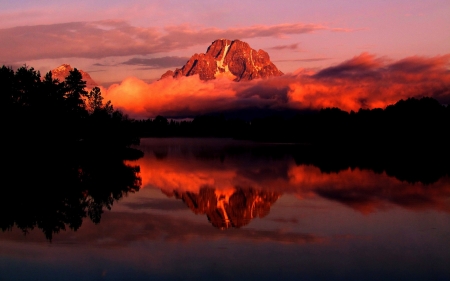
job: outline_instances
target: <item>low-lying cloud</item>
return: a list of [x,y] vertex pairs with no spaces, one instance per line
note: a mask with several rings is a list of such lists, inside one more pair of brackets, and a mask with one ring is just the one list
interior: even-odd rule
[[315,72],[300,69],[293,73],[267,79],[260,79],[247,82],[233,82],[226,78],[204,81],[200,80],[198,76],[183,77],[176,79],[168,78],[149,84],[135,78],[127,78],[119,84],[113,85],[106,90],[106,98],[111,100],[116,107],[120,108],[133,117],[146,118],[162,115],[168,117],[189,117],[216,112],[250,108],[273,109],[318,109],[326,107],[337,107],[348,111],[363,108],[382,108],[401,99],[426,96],[433,97],[445,104],[450,104],[450,55],[431,57],[410,57],[396,61],[380,58],[370,54],[364,53],[340,64]]

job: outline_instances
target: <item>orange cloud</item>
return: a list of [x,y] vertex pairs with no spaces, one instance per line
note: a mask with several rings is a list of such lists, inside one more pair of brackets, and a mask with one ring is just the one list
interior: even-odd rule
[[338,65],[315,72],[300,69],[293,73],[274,78],[236,83],[225,77],[209,81],[202,81],[196,76],[184,77],[177,79],[168,78],[149,84],[134,78],[128,78],[121,83],[111,86],[107,91],[107,99],[111,99],[113,104],[135,117],[154,117],[159,114],[168,117],[186,117],[215,112],[250,108],[279,109],[319,109],[325,107],[338,107],[346,111],[368,108],[384,107],[405,98],[428,96],[435,98],[445,104],[450,103],[450,55],[431,57],[433,58],[411,57],[394,62],[364,53]]
[[235,92],[231,89],[232,85],[228,79],[220,79],[206,83],[200,80],[197,75],[192,77],[183,77],[179,79],[173,79],[169,78],[148,84],[143,81],[136,78],[127,78],[120,85],[115,84],[108,88],[106,98],[111,100],[114,105],[134,117],[139,117],[143,118],[147,117],[160,115],[171,116],[187,116],[205,113],[211,110],[223,110],[229,108],[229,104],[235,102]]

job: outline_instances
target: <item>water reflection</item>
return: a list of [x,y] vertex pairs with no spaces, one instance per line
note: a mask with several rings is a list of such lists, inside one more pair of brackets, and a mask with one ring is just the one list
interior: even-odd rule
[[[5,231],[15,226],[26,233],[35,228],[41,229],[50,241],[54,234],[66,229],[78,230],[86,217],[98,224],[105,209],[111,210],[113,203],[129,193],[134,193],[142,187],[159,189],[169,198],[180,201],[195,214],[205,216],[214,227],[221,229],[240,228],[249,224],[254,218],[265,218],[281,196],[288,194],[300,200],[318,197],[337,202],[361,213],[366,214],[397,207],[413,210],[435,210],[450,212],[450,180],[445,164],[431,176],[430,169],[420,170],[422,158],[418,157],[415,162],[408,158],[400,161],[397,156],[373,162],[359,160],[359,156],[341,152],[337,158],[338,152],[318,151],[309,146],[288,144],[268,144],[222,139],[142,139],[140,147],[146,156],[136,161],[124,161],[115,154],[103,149],[71,149],[60,151],[41,149],[24,149],[20,153],[4,158],[9,165],[4,169],[5,181],[11,185],[4,188],[0,203],[0,228]],[[129,209],[138,210],[157,208],[164,210],[180,210],[182,206],[166,202],[162,203],[134,201],[125,203]],[[397,168],[391,164],[408,160],[408,166],[415,166],[411,173],[402,164]],[[425,162],[430,168],[436,164]]]
[[[0,233],[0,280],[11,280],[223,280],[300,280],[306,278],[312,280],[448,280],[450,196],[448,175],[440,176],[431,183],[399,179],[382,167],[376,171],[363,166],[343,166],[331,172],[317,163],[304,163],[299,160],[314,152],[290,145],[258,144],[228,140],[206,139],[143,139],[141,148],[145,151],[145,158],[125,163],[105,151],[78,151],[47,156],[41,152],[28,157],[11,157],[8,161],[7,180],[16,179],[2,190],[0,221],[3,229],[12,229]],[[52,243],[47,242],[41,231],[51,235]]]
[[88,217],[95,223],[99,223],[105,209],[111,209],[113,203],[128,193],[138,191],[141,185],[141,180],[138,175],[139,167],[135,165],[126,165],[120,155],[103,147],[92,148],[82,147],[60,148],[30,145],[14,151],[14,155],[6,152],[3,160],[9,165],[3,166],[4,184],[0,201],[0,227],[3,231],[9,230],[15,226],[26,233],[35,228],[41,229],[47,239],[52,240],[54,234],[67,229],[77,230],[81,227],[84,217]]
[[[367,161],[358,162],[358,156],[335,158],[338,152],[328,155],[330,162],[326,162],[326,152],[314,151],[311,147],[299,145],[279,144],[259,144],[229,140],[211,139],[144,139],[140,147],[146,152],[146,157],[138,161],[144,186],[160,189],[167,196],[182,200],[195,214],[206,215],[211,224],[218,228],[240,227],[249,223],[253,218],[266,216],[272,206],[282,194],[291,194],[300,199],[318,197],[336,201],[364,214],[371,213],[396,206],[413,210],[433,209],[450,212],[450,180],[447,170],[441,168],[431,176],[430,169],[418,170],[423,165],[421,156],[414,161],[410,158],[398,159],[398,155],[371,163]],[[416,167],[407,174],[408,168],[400,164],[406,160],[408,167]],[[426,162],[427,167],[434,167],[432,163]],[[398,163],[398,168],[391,163]]]
[[169,197],[173,196],[178,199],[180,199],[196,214],[205,214],[214,227],[221,229],[232,227],[238,228],[248,224],[253,218],[260,217],[264,217],[269,213],[271,205],[276,202],[280,194],[276,192],[264,190],[257,190],[253,188],[245,188],[237,187],[233,190],[220,191],[210,187],[201,187],[198,193],[187,191],[183,192],[179,190],[174,190],[170,193],[166,192]]

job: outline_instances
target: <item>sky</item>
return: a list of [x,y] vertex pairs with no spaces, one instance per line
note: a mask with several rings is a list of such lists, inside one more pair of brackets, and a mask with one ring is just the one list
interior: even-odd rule
[[[166,70],[181,67],[193,53],[204,53],[211,42],[219,38],[238,39],[249,43],[252,48],[265,50],[278,68],[295,80],[299,73],[317,73],[330,68],[335,70],[352,62],[361,62],[372,70],[378,72],[402,62],[421,62],[419,68],[423,69],[424,65],[438,71],[444,78],[431,74],[437,83],[448,79],[450,44],[450,2],[446,0],[420,1],[416,0],[368,1],[339,0],[335,1],[304,1],[298,0],[260,1],[186,1],[170,0],[142,1],[138,0],[120,1],[115,0],[103,1],[30,1],[26,0],[8,1],[0,0],[0,64],[16,67],[27,64],[44,73],[65,63],[88,72],[95,81],[104,87],[104,93],[109,95],[111,86],[128,84],[119,91],[123,97],[123,91],[136,98],[136,93],[130,93],[129,84],[133,81],[133,88],[145,86],[146,90],[161,90],[166,85],[153,85]],[[346,109],[355,109],[359,106],[374,106],[386,104],[387,100],[367,104],[367,97],[363,97],[364,102],[349,104]],[[217,82],[201,84],[202,89],[213,89],[225,83]],[[189,88],[188,83],[197,84],[201,82],[190,80],[185,82],[182,88]],[[227,93],[233,97],[240,94],[233,90]],[[116,86],[111,97],[116,97],[119,90]],[[397,74],[391,71],[388,75],[392,79]],[[284,87],[292,90],[292,82]],[[145,105],[138,115],[147,110]],[[327,83],[326,88],[328,92],[331,88]],[[303,98],[293,97],[298,102]],[[125,102],[116,98],[117,103]],[[170,85],[172,90],[178,86]],[[321,101],[320,106],[327,105]]]

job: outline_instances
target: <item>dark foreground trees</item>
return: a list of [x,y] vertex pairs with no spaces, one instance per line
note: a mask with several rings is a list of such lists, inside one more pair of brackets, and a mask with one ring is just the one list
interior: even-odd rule
[[0,228],[4,231],[16,226],[25,233],[34,228],[42,229],[47,239],[51,239],[53,234],[68,228],[76,230],[80,227],[84,218],[88,217],[95,223],[99,222],[104,209],[110,209],[114,201],[128,193],[138,191],[140,186],[139,167],[126,165],[123,159],[133,159],[142,156],[142,152],[129,148],[140,141],[131,129],[131,121],[119,111],[114,110],[110,102],[104,103],[99,87],[87,92],[80,72],[75,68],[64,81],[55,80],[49,71],[42,80],[40,73],[24,65],[16,71],[4,66],[0,70],[0,125],[2,144],[0,148],[3,163],[0,174],[2,182],[0,186]]
[[1,102],[0,109],[3,140],[10,145],[16,145],[24,141],[59,143],[83,142],[83,146],[87,144],[115,150],[120,150],[139,142],[139,138],[131,130],[131,121],[119,111],[114,110],[110,102],[104,103],[99,87],[87,92],[85,88],[86,83],[82,79],[81,73],[75,68],[64,81],[59,81],[52,78],[51,72],[47,73],[42,80],[40,73],[24,65],[16,71],[4,66],[0,70],[0,92]]

